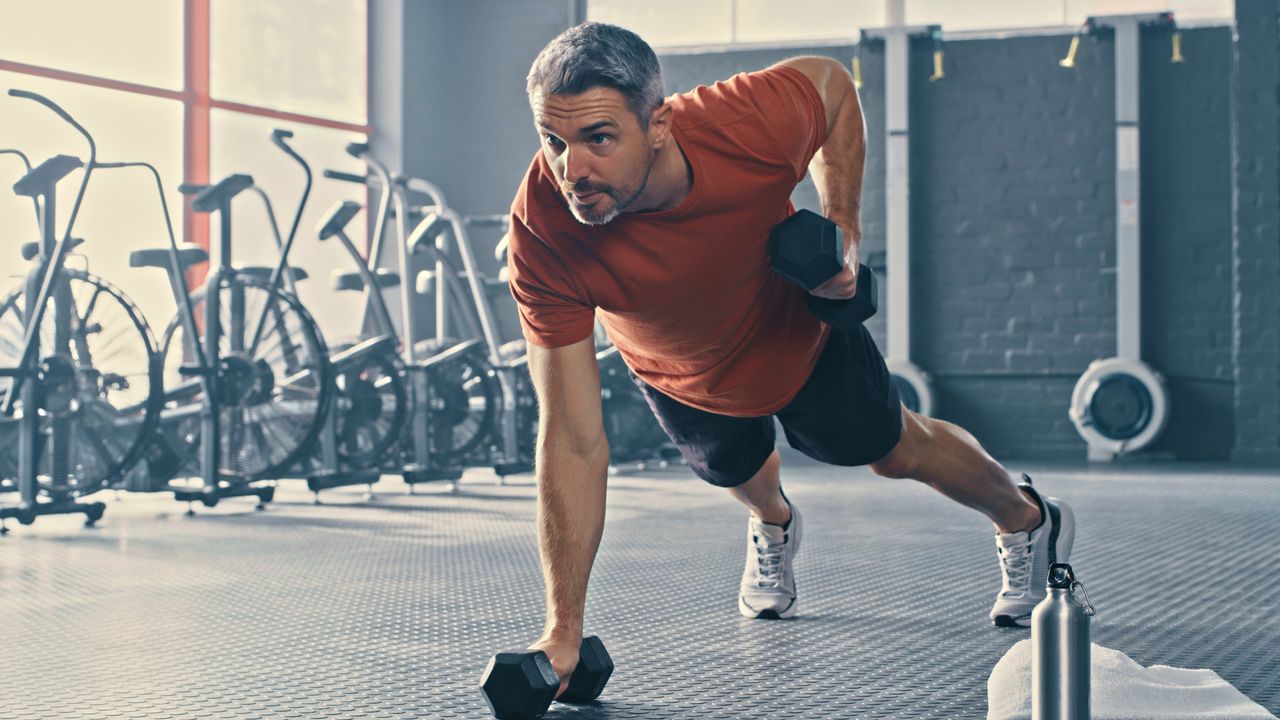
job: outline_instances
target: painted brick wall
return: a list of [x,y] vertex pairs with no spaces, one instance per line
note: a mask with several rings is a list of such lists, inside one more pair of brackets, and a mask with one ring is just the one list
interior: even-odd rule
[[1238,100],[1235,107],[1236,143],[1236,222],[1233,301],[1235,321],[1233,344],[1237,441],[1233,457],[1242,460],[1280,464],[1280,21],[1280,4],[1273,0],[1237,0],[1239,34],[1236,83]]
[[[1089,362],[1115,353],[1114,150],[1114,44],[1108,34],[1083,42],[1074,71],[1057,66],[1069,42],[1064,35],[946,42],[946,78],[930,83],[932,43],[915,41],[911,61],[913,360],[934,377],[940,416],[969,428],[991,451],[1006,457],[1082,457],[1085,447],[1067,416],[1072,387]],[[1233,442],[1231,153],[1229,120],[1231,35],[1227,27],[1184,31],[1185,64],[1170,65],[1170,32],[1153,28],[1144,33],[1142,58],[1144,283],[1144,356],[1167,377],[1174,411],[1164,438],[1153,448],[1186,459],[1226,458]],[[864,257],[884,250],[883,47],[871,41],[862,48],[862,98],[870,138],[864,188]],[[671,90],[682,90],[806,51],[752,51],[701,55],[669,55],[663,58]],[[798,205],[817,208],[817,195],[807,181],[794,195]],[[813,49],[848,63],[853,47]],[[883,339],[882,317],[870,326]]]

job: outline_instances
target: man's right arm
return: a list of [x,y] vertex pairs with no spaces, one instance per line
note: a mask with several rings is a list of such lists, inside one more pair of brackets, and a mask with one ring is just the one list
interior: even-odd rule
[[546,617],[543,635],[536,647],[546,650],[564,683],[576,662],[580,642],[588,581],[603,529],[609,451],[602,418],[600,380],[592,336],[571,345],[549,349],[529,343],[529,367],[539,400],[539,427],[536,462],[538,497],[537,525],[542,568],[546,590]]

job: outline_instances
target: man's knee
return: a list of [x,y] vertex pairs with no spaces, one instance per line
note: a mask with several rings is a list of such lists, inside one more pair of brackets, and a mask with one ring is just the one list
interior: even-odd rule
[[897,443],[889,453],[869,466],[877,475],[888,478],[902,479],[915,477],[919,464],[919,460],[923,437],[927,430],[924,425],[925,419],[903,407],[902,431]]

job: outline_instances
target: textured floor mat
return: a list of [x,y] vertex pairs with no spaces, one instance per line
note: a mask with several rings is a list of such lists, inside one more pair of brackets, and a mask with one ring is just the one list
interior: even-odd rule
[[[112,500],[99,529],[85,529],[76,518],[45,518],[0,540],[0,630],[7,658],[0,699],[1,718],[484,718],[488,712],[475,685],[490,653],[535,639],[543,617],[530,476],[500,488],[486,472],[468,475],[458,495],[432,488],[409,497],[397,481],[384,481],[374,502],[353,491],[331,491],[317,508],[299,485],[285,482],[269,510],[255,513],[250,500],[229,500],[190,519],[169,499],[134,495]],[[991,525],[920,484],[798,462],[789,456],[783,472],[789,495],[806,514],[805,545],[796,561],[802,616],[792,621],[747,621],[736,612],[736,588],[744,554],[745,513],[724,491],[706,486],[684,469],[611,478],[607,529],[591,586],[586,629],[604,639],[618,667],[601,700],[587,707],[555,705],[547,718],[982,718],[991,666],[1027,631],[992,629],[986,617],[1000,582]],[[1092,638],[1143,663],[1212,668],[1270,711],[1280,712],[1280,570],[1280,479],[1259,472],[1178,465],[1090,469],[1083,466],[1029,467],[1042,491],[1071,500],[1079,522],[1073,563],[1098,607]]]

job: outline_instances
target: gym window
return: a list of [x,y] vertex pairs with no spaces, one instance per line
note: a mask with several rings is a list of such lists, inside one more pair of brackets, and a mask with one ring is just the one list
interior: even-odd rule
[[[300,231],[305,234],[328,205],[340,197],[365,200],[359,189],[325,181],[318,176],[325,167],[363,173],[363,165],[342,152],[346,142],[367,139],[367,0],[310,0],[304,5],[288,0],[132,0],[123,4],[96,0],[43,0],[8,4],[0,31],[0,89],[21,88],[44,94],[60,104],[95,135],[101,160],[148,160],[161,171],[179,240],[208,245],[208,217],[187,211],[176,187],[182,182],[209,182],[231,172],[248,172],[272,196],[278,221],[287,232],[303,182],[299,170],[268,142],[272,127],[293,129],[297,146],[315,167],[316,183]],[[146,176],[123,173],[95,176],[74,231],[87,240],[86,251],[96,271],[120,284],[154,323],[162,323],[173,311],[167,289],[126,265],[129,250],[164,245],[164,225]],[[80,137],[35,104],[0,94],[1,146],[21,149],[35,164],[57,153],[85,156],[86,149]],[[29,201],[0,192],[0,256],[7,286],[22,269],[17,246],[37,236]],[[238,243],[245,264],[267,259],[272,251],[265,219],[256,207],[236,214],[237,235],[263,241]],[[23,174],[18,159],[0,156],[0,179],[8,186]],[[74,181],[59,189],[74,197]]]

